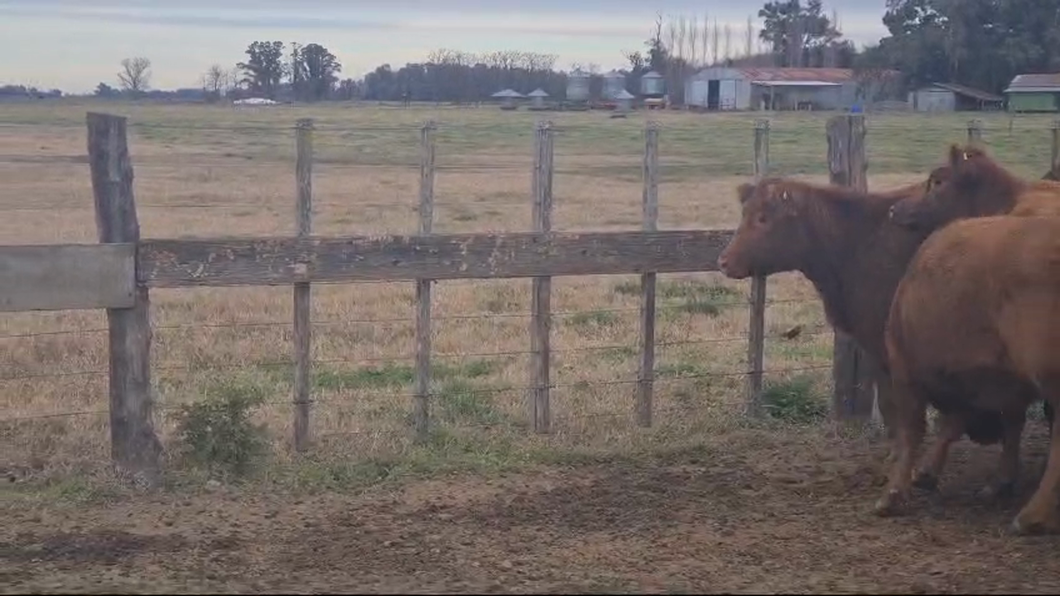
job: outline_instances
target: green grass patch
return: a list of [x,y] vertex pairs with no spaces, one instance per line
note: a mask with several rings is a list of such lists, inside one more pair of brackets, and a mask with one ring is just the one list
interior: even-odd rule
[[761,401],[765,410],[772,418],[788,422],[804,424],[819,422],[827,418],[829,411],[828,397],[817,391],[815,378],[810,375],[798,375],[779,381],[766,383],[761,394]]

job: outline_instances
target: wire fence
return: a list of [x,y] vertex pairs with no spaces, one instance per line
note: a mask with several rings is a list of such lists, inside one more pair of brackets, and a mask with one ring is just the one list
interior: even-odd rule
[[[289,234],[293,226],[292,175],[296,127],[258,122],[131,122],[138,200],[144,237]],[[157,407],[160,418],[211,391],[235,373],[251,371],[249,384],[266,385],[263,408],[290,408],[291,332],[293,325],[289,288],[158,290],[152,292],[155,343],[152,366],[158,388]],[[339,407],[356,402],[359,415],[383,403],[390,419],[325,417],[317,436],[382,432],[405,433],[413,383],[415,303],[409,284],[374,282],[334,288],[314,287],[314,342],[312,403]],[[457,415],[440,423],[450,427],[519,426],[523,395],[536,387],[522,381],[534,350],[526,348],[526,325],[533,316],[525,280],[441,281],[435,303],[432,360],[511,360],[440,376],[431,389],[434,398],[457,392]],[[420,123],[387,125],[322,118],[314,127],[314,231],[320,233],[408,233],[416,229]],[[556,379],[550,385],[557,419],[632,418],[628,393],[636,383],[639,284],[637,276],[599,276],[554,282]],[[19,425],[58,418],[102,416],[107,413],[106,327],[102,312],[4,315],[0,341],[0,425]],[[715,392],[737,405],[747,371],[747,286],[705,273],[661,276],[656,373],[660,418],[690,409],[673,405],[682,400],[711,402]],[[531,120],[493,116],[486,122],[438,122],[434,232],[530,230],[530,172],[533,166]],[[71,122],[0,122],[0,137],[8,147],[30,134],[40,150],[12,155],[0,150],[0,170],[11,174],[0,197],[4,243],[96,241],[82,124]],[[643,122],[602,122],[556,115],[555,230],[627,228],[641,225]],[[750,118],[684,115],[661,124],[659,228],[729,228],[739,216],[732,189],[754,173]],[[779,380],[806,374],[818,381],[820,396],[829,392],[832,336],[810,285],[790,276],[770,286],[765,375]],[[943,159],[947,145],[969,137],[966,115],[868,115],[868,155],[872,186],[894,186],[919,179]],[[1049,167],[1056,136],[1052,117],[981,115],[982,138],[1002,162],[1037,178]],[[827,176],[827,149],[822,116],[781,114],[770,117],[769,170],[772,174]],[[701,385],[683,393],[672,386],[722,379],[729,385]],[[515,396],[502,404],[474,398],[501,394]],[[353,326],[372,331],[342,333]]]

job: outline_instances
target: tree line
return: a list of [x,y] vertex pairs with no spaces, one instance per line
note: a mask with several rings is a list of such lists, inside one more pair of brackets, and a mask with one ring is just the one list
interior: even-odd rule
[[[907,86],[935,82],[957,83],[1000,93],[1017,73],[1060,72],[1060,3],[1056,0],[887,0],[883,20],[889,35],[859,52],[843,35],[839,14],[826,12],[822,0],[770,0],[739,30],[707,15],[657,15],[642,49],[621,50],[628,90],[637,91],[642,74],[652,70],[664,76],[671,101],[681,103],[685,79],[701,68],[712,65],[852,68],[866,79],[891,68],[900,72]],[[479,54],[450,49],[433,50],[424,60],[396,68],[385,63],[358,80],[340,77],[343,65],[323,44],[288,44],[278,41],[254,41],[245,49],[246,59],[229,68],[215,63],[200,77],[199,86],[208,98],[256,96],[277,100],[317,101],[359,99],[393,101],[478,102],[507,87],[525,93],[539,87],[552,96],[564,96],[568,72],[579,69],[590,75],[592,93],[602,89],[603,74],[598,65],[573,63],[565,71],[558,69],[556,54],[504,50]],[[148,88],[151,62],[143,57],[124,60],[118,78],[121,91],[101,82],[98,95],[141,94]]]

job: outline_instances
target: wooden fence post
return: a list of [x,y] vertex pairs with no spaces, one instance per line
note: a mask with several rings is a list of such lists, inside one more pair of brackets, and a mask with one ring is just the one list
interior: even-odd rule
[[[122,472],[131,474],[140,482],[151,486],[158,481],[159,461],[162,447],[153,427],[153,404],[150,368],[150,349],[152,340],[149,293],[147,286],[138,282],[134,294],[134,303],[131,308],[107,309],[109,333],[109,379],[111,446],[112,459]],[[98,236],[101,243],[139,243],[140,235],[133,188],[134,173],[128,149],[126,117],[90,112],[86,116],[88,153],[92,180]]]
[[[551,277],[543,276],[532,278],[531,350],[532,354],[531,373],[532,397],[530,407],[535,433],[550,433],[550,338],[551,316],[550,306],[551,288]],[[542,121],[537,124],[535,138],[535,159],[532,183],[534,197],[533,210],[534,232],[544,233],[551,232],[553,165],[553,131],[551,121]]]
[[[875,394],[873,373],[876,365],[855,343],[851,338],[834,330],[833,367],[834,390],[833,413],[837,419],[869,419],[872,415]],[[830,183],[853,187],[862,191],[867,190],[867,164],[865,152],[866,127],[863,114],[851,114],[832,117],[828,120],[827,129]]]
[[[748,349],[747,410],[750,416],[757,416],[761,414],[760,397],[763,385],[765,325],[766,276],[754,276],[751,281],[749,301],[749,336]],[[770,124],[768,119],[757,119],[754,126],[754,178],[756,182],[767,175],[769,166],[769,142]]]
[[[416,440],[422,443],[429,439],[429,402],[431,374],[431,288],[432,280],[419,278],[416,282],[416,300],[417,304],[416,327],[416,363],[414,399],[414,415]],[[421,128],[420,161],[419,216],[419,234],[427,235],[432,233],[434,180],[435,174],[435,123],[427,120]]]
[[967,134],[968,144],[981,144],[982,140],[982,136],[983,124],[981,119],[973,119],[968,122]]
[[[296,451],[303,452],[308,448],[309,440],[310,385],[311,373],[311,283],[295,283],[293,289],[293,330],[295,367],[293,388],[294,418],[294,442]],[[297,236],[303,238],[311,235],[312,211],[312,177],[313,151],[312,147],[313,121],[309,119],[299,119],[296,126],[296,208]]]
[[[653,383],[654,377],[655,347],[656,289],[656,272],[642,273],[641,280],[642,299],[641,304],[641,357],[635,406],[637,424],[642,427],[650,427],[652,422]],[[652,121],[647,123],[645,130],[645,151],[643,161],[643,230],[649,232],[657,231],[658,210],[659,142],[659,124]]]
[[1051,164],[1051,171],[1058,176],[1060,176],[1060,119],[1055,119],[1052,125],[1052,139]]

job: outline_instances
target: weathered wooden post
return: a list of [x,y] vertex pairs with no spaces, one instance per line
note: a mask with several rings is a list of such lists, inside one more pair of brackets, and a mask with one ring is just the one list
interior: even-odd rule
[[[138,282],[135,289],[134,302],[131,308],[107,309],[109,333],[109,380],[111,447],[112,460],[123,473],[131,473],[138,482],[153,486],[158,480],[159,462],[162,446],[156,435],[152,418],[153,403],[150,367],[150,350],[152,339],[149,292],[147,286]],[[88,154],[92,180],[98,236],[101,243],[139,243],[140,233],[133,189],[134,173],[128,149],[126,117],[89,112],[86,117]]]
[[[834,387],[833,414],[838,419],[868,420],[872,415],[875,394],[874,387],[874,376],[879,365],[859,348],[851,338],[838,331],[834,331],[833,368]],[[827,130],[830,180],[832,184],[849,186],[862,191],[867,191],[867,163],[865,151],[866,127],[863,113],[834,116],[828,120]]]
[[[295,367],[293,388],[294,416],[294,442],[296,451],[303,452],[308,448],[309,440],[310,385],[311,371],[311,287],[309,282],[300,282],[293,285],[293,326]],[[297,197],[296,208],[297,234],[299,238],[306,238],[311,234],[312,212],[312,175],[313,153],[312,145],[313,123],[312,119],[300,119],[296,127],[296,183]]]
[[[550,433],[550,338],[551,316],[550,306],[551,288],[551,276],[541,276],[532,278],[531,350],[532,354],[531,375],[532,394],[530,409],[535,433]],[[542,121],[536,126],[534,172],[532,179],[534,232],[547,233],[551,231],[553,167],[553,131],[551,121]]]
[[1053,121],[1052,131],[1051,171],[1060,179],[1060,119],[1058,119]]
[[[748,346],[747,411],[752,416],[761,415],[761,405],[760,398],[763,385],[765,323],[766,276],[754,276],[751,281],[749,301],[749,337]],[[770,122],[765,119],[757,119],[754,126],[754,178],[756,182],[767,175],[769,166],[769,142]]]
[[[650,427],[652,423],[652,410],[655,352],[656,282],[656,273],[648,272],[641,275],[641,306],[640,310],[641,346],[641,355],[635,407],[637,424],[642,427]],[[645,129],[645,152],[643,158],[643,199],[642,203],[643,217],[643,230],[647,232],[657,231],[658,212],[659,128],[658,122],[648,122]]]
[[968,122],[967,129],[967,138],[968,144],[981,144],[982,140],[983,124],[981,119],[973,119]]
[[[429,439],[429,403],[431,372],[431,288],[432,280],[419,278],[416,282],[416,300],[417,304],[416,325],[416,361],[414,399],[414,419],[416,440],[422,443]],[[435,167],[435,133],[436,127],[434,121],[426,121],[421,129],[420,158],[419,216],[419,234],[427,235],[432,233],[433,217],[433,202]]]

